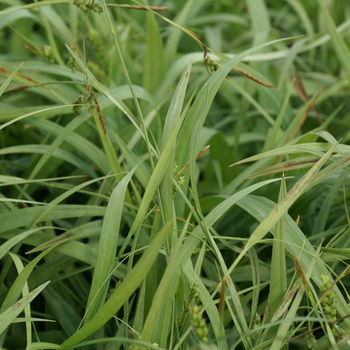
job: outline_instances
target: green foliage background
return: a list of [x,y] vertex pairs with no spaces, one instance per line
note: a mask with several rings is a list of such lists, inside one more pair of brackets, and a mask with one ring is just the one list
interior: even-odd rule
[[349,227],[350,93],[350,3],[346,0],[284,1],[250,0],[126,1],[122,4],[115,2],[75,0],[13,1],[0,1],[0,347],[6,349],[305,349],[349,349],[350,339],[348,258],[350,253]]

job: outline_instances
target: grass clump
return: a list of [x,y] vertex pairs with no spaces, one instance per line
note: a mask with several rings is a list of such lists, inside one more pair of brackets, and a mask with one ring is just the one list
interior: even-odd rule
[[22,1],[0,3],[0,76],[0,118],[1,122],[0,201],[0,347],[6,349],[268,349],[346,349],[350,343],[349,280],[349,162],[350,116],[348,112],[350,67],[348,4],[330,0],[326,7],[321,0],[309,3],[248,0],[244,2],[172,1],[109,3],[102,1],[47,0],[38,2]]

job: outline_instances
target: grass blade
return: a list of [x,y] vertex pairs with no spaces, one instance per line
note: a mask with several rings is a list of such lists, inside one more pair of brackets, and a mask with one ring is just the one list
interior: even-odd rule
[[24,297],[17,301],[16,303],[9,307],[0,314],[0,334],[2,334],[6,329],[24,309],[27,305],[29,305],[32,300],[41,293],[41,292],[50,282],[48,281],[37,288],[35,289]]
[[165,238],[172,226],[169,222],[156,236],[149,247],[143,255],[137,264],[126,277],[122,283],[113,293],[106,302],[99,310],[93,318],[89,321],[79,330],[62,344],[62,346],[70,348],[103,326],[123,305],[134,292],[144,279],[151,268],[158,255],[158,252]]
[[325,4],[322,0],[318,0],[319,5],[329,33],[331,38],[332,43],[337,56],[343,67],[347,76],[349,82],[350,80],[350,52],[349,48],[342,37],[338,32],[333,20],[327,9]]
[[251,247],[261,240],[286,212],[291,206],[303,193],[317,174],[320,169],[331,155],[336,147],[332,146],[324,155],[308,172],[308,173],[301,178],[284,197],[280,203],[276,205],[275,209],[269,213],[269,214],[259,225],[252,234],[244,248],[233,264],[232,264],[227,273],[228,276],[232,272],[239,262],[250,248]]
[[[271,267],[270,289],[269,296],[269,314],[273,315],[282,302],[287,289],[287,280],[286,265],[285,246],[284,235],[283,218],[277,221],[274,231],[274,238],[272,250]],[[286,182],[283,175],[282,179],[278,202],[280,202],[287,193]]]
[[87,321],[94,316],[105,300],[107,292],[116,254],[118,241],[120,224],[122,216],[123,207],[126,190],[128,184],[135,171],[135,168],[127,174],[124,177],[114,189],[111,196],[106,210],[99,242],[97,258],[89,295],[87,312],[86,317]]

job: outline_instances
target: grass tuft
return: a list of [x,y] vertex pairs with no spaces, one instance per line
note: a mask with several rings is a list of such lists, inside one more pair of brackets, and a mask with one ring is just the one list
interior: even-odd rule
[[95,0],[17,1],[0,3],[0,349],[223,349],[345,349],[350,342],[349,277],[349,198],[350,140],[349,87],[350,76],[349,25],[350,3],[338,1],[318,2],[249,0],[245,1],[125,1],[125,5]]

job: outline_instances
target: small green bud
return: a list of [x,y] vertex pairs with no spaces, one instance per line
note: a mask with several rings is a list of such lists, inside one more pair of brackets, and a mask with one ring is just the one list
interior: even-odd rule
[[200,340],[204,343],[208,343],[209,341],[207,337],[204,337]]
[[200,328],[197,329],[197,334],[200,339],[204,336],[203,332],[204,331]]

